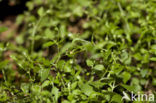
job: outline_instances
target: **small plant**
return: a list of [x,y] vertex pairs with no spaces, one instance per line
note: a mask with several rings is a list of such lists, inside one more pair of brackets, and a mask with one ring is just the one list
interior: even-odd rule
[[[156,78],[156,29],[156,11],[155,1],[149,0],[80,0],[65,0],[61,1],[55,0],[29,0],[26,4],[28,10],[17,16],[16,23],[21,29],[17,31],[18,33],[17,37],[11,36],[7,39],[0,42],[0,102],[23,103],[103,103],[118,103],[131,102],[128,100],[122,100],[123,95],[129,96],[128,93],[136,93],[141,92],[146,94],[151,93],[155,94]],[[4,27],[0,27],[0,34],[8,29]]]

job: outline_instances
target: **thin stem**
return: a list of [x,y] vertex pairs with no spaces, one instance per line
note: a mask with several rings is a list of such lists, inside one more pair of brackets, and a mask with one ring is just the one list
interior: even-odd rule
[[33,53],[35,41],[35,35],[38,27],[42,19],[45,15],[41,16],[43,17],[39,17],[41,18],[37,21],[36,26],[35,24],[32,32],[32,40],[31,49],[31,53]]
[[4,80],[6,83],[6,79],[5,72],[3,69],[2,72],[4,76]]

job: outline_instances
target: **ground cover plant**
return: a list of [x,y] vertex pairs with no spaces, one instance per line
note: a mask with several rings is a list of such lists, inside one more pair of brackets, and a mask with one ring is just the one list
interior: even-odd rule
[[9,27],[2,25],[0,27],[0,103],[60,103],[122,103],[127,102],[142,103],[155,102],[146,100],[140,101],[122,100],[123,92],[130,97],[130,92],[148,94],[153,93],[155,96],[156,84],[156,0],[30,0],[25,3],[27,10],[17,16],[15,21],[16,29],[8,33]]

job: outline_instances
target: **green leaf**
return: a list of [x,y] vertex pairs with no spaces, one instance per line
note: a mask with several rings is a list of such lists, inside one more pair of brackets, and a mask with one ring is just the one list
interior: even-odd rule
[[40,73],[41,81],[44,81],[46,79],[48,79],[46,78],[50,75],[49,74],[50,69],[41,69],[39,73]]
[[61,103],[72,103],[70,102],[66,100],[65,100]]
[[74,89],[72,92],[73,95],[78,96],[76,95],[81,95],[82,94],[81,90],[77,89]]
[[93,66],[94,65],[93,61],[92,61],[89,59],[88,58],[86,62],[88,66]]
[[44,44],[43,43],[43,48],[46,48],[51,46],[56,43],[49,41],[51,42],[48,42]]
[[136,90],[134,86],[124,85],[126,84],[122,84],[120,85],[129,91],[129,92],[133,91],[136,92]]
[[69,73],[70,72],[72,71],[72,65],[69,64],[69,62],[67,62],[64,67],[64,71]]
[[4,60],[6,61],[1,61],[0,64],[0,69],[4,69],[7,65],[9,62],[8,60]]
[[21,85],[21,89],[24,93],[28,93],[29,91],[29,87],[31,86],[27,83],[22,83]]
[[42,84],[42,88],[43,88],[49,85],[51,83],[49,82],[51,81],[47,80],[43,82],[45,83]]
[[16,24],[20,25],[23,21],[24,17],[24,15],[18,15],[16,19]]
[[156,78],[153,78],[152,83],[152,85],[156,86]]
[[156,57],[151,57],[150,60],[152,61],[156,61]]
[[75,82],[71,84],[71,89],[73,89],[74,90],[77,86],[77,82]]
[[59,89],[57,87],[53,87],[52,90],[52,92],[51,93],[55,96],[55,100],[57,103],[59,96]]
[[108,83],[104,83],[100,81],[96,81],[89,83],[96,88],[98,88],[98,89],[103,87],[103,86],[107,84]]
[[83,11],[81,6],[76,6],[73,10],[73,14],[74,14],[81,17],[83,15]]
[[44,35],[45,33],[45,38],[49,39],[53,39],[54,37],[54,35],[52,31],[48,28],[47,30],[46,28]]
[[35,94],[40,95],[41,91],[41,86],[34,84],[33,84],[31,88],[31,89],[34,95]]
[[7,31],[9,29],[6,27],[0,27],[0,33]]
[[148,70],[146,69],[142,69],[141,72],[142,77],[144,78],[148,72]]
[[120,103],[122,103],[122,96],[118,94],[117,94],[113,95],[113,96],[111,100],[111,102]]
[[89,96],[94,92],[93,87],[88,84],[80,84],[79,86],[81,90],[85,95]]
[[122,74],[123,82],[125,83],[131,78],[131,74],[127,72],[123,72]]
[[156,45],[152,45],[151,48],[154,50],[156,50]]
[[30,2],[30,1],[26,3],[26,5],[30,11],[31,10],[34,8],[33,2]]
[[65,65],[65,61],[63,60],[59,60],[61,61],[58,61],[57,67],[62,71]]
[[42,8],[41,6],[37,12],[40,17],[44,15],[44,11],[43,7]]
[[103,71],[105,69],[103,65],[99,64],[95,66],[94,69],[94,70]]

